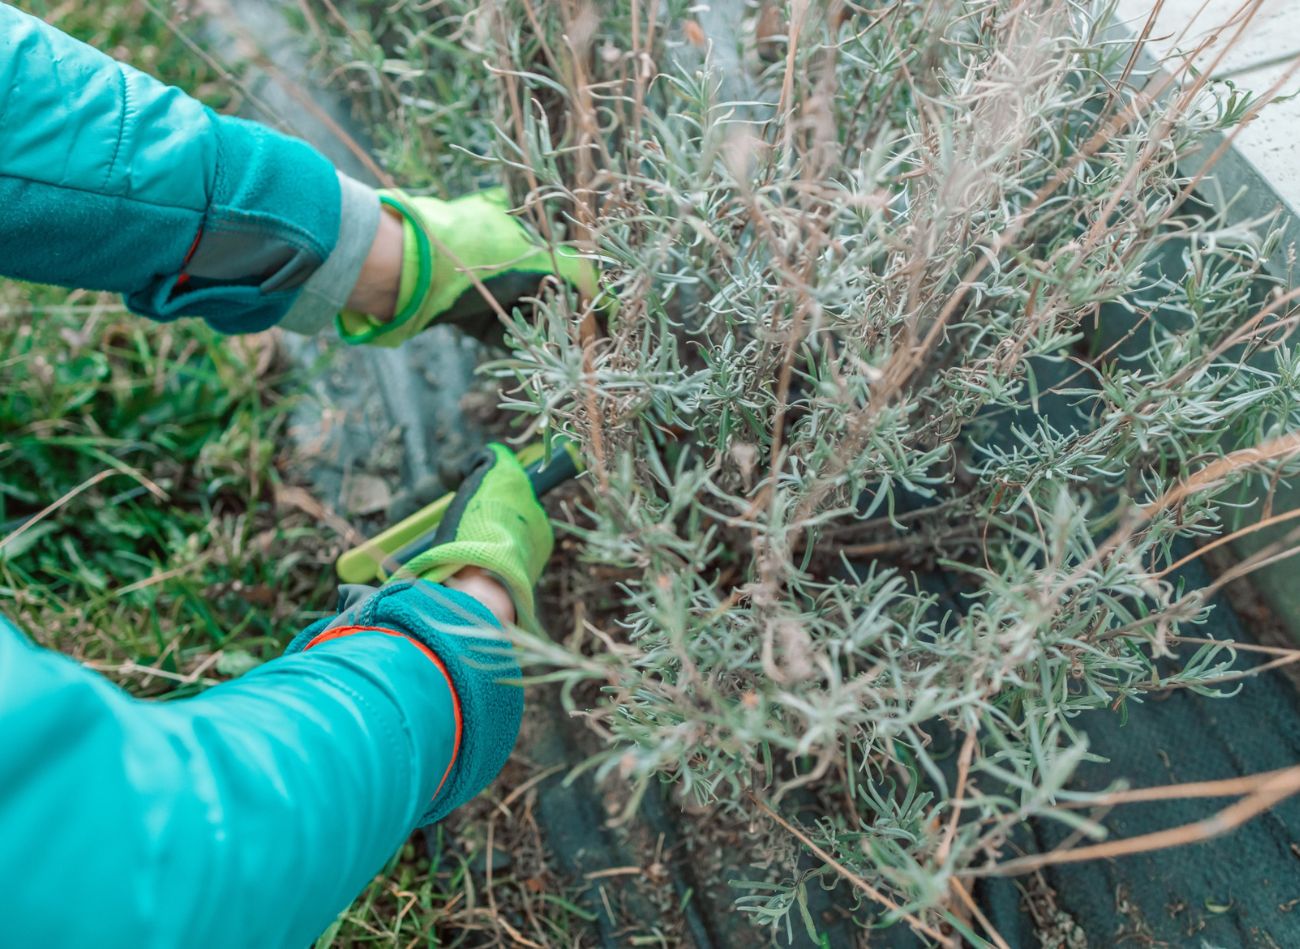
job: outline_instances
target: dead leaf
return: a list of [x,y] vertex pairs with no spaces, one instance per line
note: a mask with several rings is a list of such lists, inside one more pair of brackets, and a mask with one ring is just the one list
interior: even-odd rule
[[297,510],[311,518],[330,527],[350,543],[356,543],[362,539],[356,530],[336,513],[324,505],[309,492],[300,486],[277,484],[274,489],[274,499],[277,510]]
[[344,501],[347,511],[352,514],[364,515],[386,511],[393,501],[393,492],[384,480],[374,475],[362,473],[353,475],[348,481],[344,490]]
[[264,584],[258,584],[253,586],[244,588],[241,592],[241,596],[250,604],[264,609],[273,606],[278,598],[278,592],[273,588]]
[[265,378],[276,365],[280,353],[279,330],[273,329],[264,332],[232,337],[232,344],[246,362],[251,366],[255,378]]

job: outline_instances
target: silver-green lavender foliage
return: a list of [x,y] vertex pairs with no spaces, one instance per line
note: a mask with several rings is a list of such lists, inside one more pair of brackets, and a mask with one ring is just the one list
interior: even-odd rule
[[[1254,103],[1186,71],[1179,90],[1131,68],[1131,46],[1114,38],[1102,5],[974,0],[861,7],[851,3],[689,4],[675,0],[495,0],[442,6],[435,22],[398,4],[385,14],[405,71],[385,76],[406,118],[398,165],[424,134],[463,146],[443,156],[442,181],[504,174],[539,229],[577,241],[601,261],[608,297],[597,310],[560,297],[513,324],[512,353],[493,368],[510,382],[508,405],[536,427],[578,438],[591,464],[577,532],[585,558],[625,577],[582,637],[524,644],[558,678],[603,686],[591,718],[609,738],[609,754],[592,764],[641,788],[659,779],[697,803],[753,811],[757,799],[777,809],[795,787],[824,801],[824,817],[802,830],[847,870],[921,915],[939,913],[953,875],[984,872],[1004,854],[1008,834],[1028,818],[1062,819],[1092,835],[1100,829],[1057,806],[1088,742],[1073,723],[1081,711],[1109,707],[1140,715],[1142,695],[1163,686],[1212,690],[1233,659],[1229,649],[1180,643],[1207,616],[1203,595],[1165,571],[1193,539],[1224,533],[1223,492],[1261,493],[1288,462],[1284,437],[1300,427],[1300,358],[1287,341],[1288,301],[1262,292],[1261,262],[1277,249],[1267,221],[1230,224],[1196,206],[1178,162],[1249,115]],[[793,882],[741,902],[761,919],[787,927],[798,890]],[[939,735],[962,747],[958,766],[933,760]],[[957,593],[944,598],[925,573],[944,573]],[[1228,454],[1254,445],[1273,446],[1258,459]]]

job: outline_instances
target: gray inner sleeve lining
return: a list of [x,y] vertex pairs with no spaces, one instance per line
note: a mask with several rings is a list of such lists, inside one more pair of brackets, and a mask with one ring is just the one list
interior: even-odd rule
[[307,335],[317,334],[332,326],[335,317],[344,307],[355,285],[378,228],[380,209],[378,197],[373,189],[339,172],[341,195],[340,231],[334,249],[326,260],[305,283],[290,309],[277,325],[290,331]]

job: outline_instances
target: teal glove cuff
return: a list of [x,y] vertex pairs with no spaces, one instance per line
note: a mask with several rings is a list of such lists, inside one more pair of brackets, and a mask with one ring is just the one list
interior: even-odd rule
[[437,655],[445,667],[461,706],[462,738],[454,766],[443,787],[419,821],[420,826],[434,823],[473,797],[493,781],[509,757],[517,737],[523,710],[523,690],[517,683],[521,673],[510,643],[499,635],[500,627],[487,609],[467,594],[424,581],[399,581],[387,585],[338,615],[309,626],[290,643],[286,653],[298,652],[328,628],[346,625],[377,627],[409,635]]

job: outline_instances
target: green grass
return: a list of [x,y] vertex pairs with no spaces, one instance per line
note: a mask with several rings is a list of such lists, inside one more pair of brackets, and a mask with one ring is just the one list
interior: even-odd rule
[[[223,340],[195,320],[158,327],[127,314],[116,297],[10,284],[0,289],[0,508],[0,582],[5,612],[42,642],[93,663],[139,694],[181,695],[278,653],[281,643],[311,617],[310,611],[328,603],[329,538],[302,513],[276,511],[285,421],[294,383],[266,358],[266,347]],[[149,3],[58,4],[35,2],[19,5],[71,33],[221,107],[232,100],[227,75],[200,60],[177,34],[194,24],[163,20]],[[28,525],[53,501],[68,496],[46,516]]]
[[[882,17],[824,18],[818,5],[782,63],[748,21],[736,73],[753,101],[735,109],[694,58],[689,6],[664,4],[665,29],[649,31],[647,4],[610,1],[596,24],[564,4],[358,1],[345,21],[331,5],[304,4],[299,25],[362,114],[389,172],[404,184],[448,194],[500,172],[553,218],[584,226],[621,304],[608,336],[582,347],[571,314],[555,303],[515,329],[515,353],[495,365],[519,414],[579,438],[593,463],[578,538],[588,560],[565,579],[618,569],[617,593],[597,602],[565,643],[534,643],[537,657],[591,697],[584,710],[608,742],[598,770],[644,789],[659,781],[713,813],[755,816],[748,834],[776,833],[752,808],[755,801],[931,927],[948,923],[952,873],[1007,856],[1007,829],[1028,820],[1077,820],[1054,803],[1087,749],[1080,712],[1135,704],[1152,688],[1215,689],[1232,656],[1178,637],[1205,617],[1198,595],[1163,577],[1176,545],[1223,533],[1215,480],[1178,492],[1209,460],[1296,429],[1294,372],[1243,370],[1240,346],[1288,358],[1280,313],[1240,336],[1255,309],[1248,293],[1273,237],[1238,234],[1182,201],[1177,160],[1206,130],[1231,128],[1241,111],[1210,95],[1185,115],[1144,107],[1134,122],[1111,123],[1137,93],[1110,80],[1126,53],[1102,42],[1090,18],[975,1],[959,20],[933,5],[890,4]],[[94,662],[140,693],[177,696],[268,656],[329,597],[333,534],[275,498],[292,469],[282,435],[301,381],[193,324],[151,328],[103,299],[9,286],[0,342],[0,523],[20,530],[54,498],[76,494],[0,550],[6,608],[43,641]],[[321,940],[321,945],[511,944],[519,933],[547,946],[581,943],[587,921],[548,859],[526,795],[498,827],[500,806],[535,773],[518,757],[503,780],[447,823],[437,846],[415,838]],[[204,65],[145,2],[59,5],[59,24],[215,101],[235,101],[220,71]],[[737,907],[778,934],[814,925],[798,912],[806,878],[790,836],[754,856],[782,879],[741,899]],[[952,578],[963,609],[948,611],[919,579],[937,563]],[[1172,240],[1186,242],[1186,276],[1147,269]],[[1253,486],[1295,470],[1238,463],[1231,479]],[[821,809],[813,820],[782,801],[803,788]],[[970,776],[944,777],[959,744]],[[1187,646],[1165,674],[1150,657]],[[489,875],[493,855],[506,851],[512,865]],[[1195,318],[1188,332],[1154,312]],[[1098,326],[1120,342],[1093,346]],[[774,107],[802,103],[788,123]]]
[[62,30],[103,52],[185,90],[218,110],[223,110],[239,97],[231,78],[238,73],[237,64],[224,64],[219,67],[197,55],[187,39],[194,36],[202,4],[184,0],[76,0],[14,0],[11,5],[56,25]]
[[[266,361],[266,348],[224,339],[196,323],[155,326],[124,313],[116,299],[10,284],[0,290],[0,497],[0,609],[42,643],[84,660],[137,695],[173,698],[190,694],[279,654],[286,640],[333,600],[335,534],[296,509],[276,505],[276,494],[290,458],[283,432],[297,380]],[[478,832],[458,835],[433,862],[417,834],[322,939],[321,946],[439,945],[491,928],[484,900],[482,862],[486,800],[453,823]],[[495,883],[502,904],[517,903],[545,878],[547,892],[563,892],[539,854],[516,862],[526,875],[500,874]],[[562,904],[543,904],[545,918],[560,929],[582,923]],[[22,526],[64,495],[72,496],[26,530]]]
[[[90,661],[142,695],[177,695],[278,653],[282,642],[329,601],[329,537],[303,514],[276,510],[282,432],[289,403],[289,382],[255,345],[231,343],[196,323],[156,328],[123,312],[116,300],[11,284],[0,291],[6,317],[0,323],[0,483],[0,580],[8,614],[43,643]],[[145,674],[136,667],[158,668],[162,675]]]
[[[299,464],[286,433],[290,410],[305,391],[303,375],[277,360],[272,336],[225,339],[194,320],[159,326],[127,313],[116,296],[0,282],[0,605],[0,610],[42,644],[80,658],[138,696],[181,698],[279,655],[285,642],[334,600],[333,562],[343,544],[335,532],[284,498]],[[421,834],[413,837],[319,941],[320,946],[480,945],[499,931],[498,910],[554,945],[576,945],[587,922],[537,841],[519,842],[503,820],[496,829],[495,852],[512,851],[511,866],[495,873],[488,893],[486,872],[488,796],[449,821],[432,856]],[[20,2],[17,6],[47,19],[74,36],[184,89],[219,109],[239,104],[227,67],[208,66],[178,34],[193,35],[198,24],[151,2],[98,1],[81,3]]]
[[[285,641],[333,601],[335,532],[275,498],[292,461],[284,429],[301,381],[272,358],[266,337],[244,343],[220,337],[195,320],[160,327],[126,313],[117,297],[0,282],[0,531],[0,609],[37,640],[89,663],[137,695],[183,697],[279,654]],[[220,71],[203,63],[177,35],[194,24],[164,21],[148,3],[107,1],[77,4],[19,3],[76,36],[221,108],[233,102],[232,88]],[[397,931],[405,942],[428,926],[430,908],[444,900],[433,888],[438,879],[408,851],[363,896],[337,929],[337,944],[393,945],[371,931]],[[412,887],[423,897],[399,916],[385,895]]]

